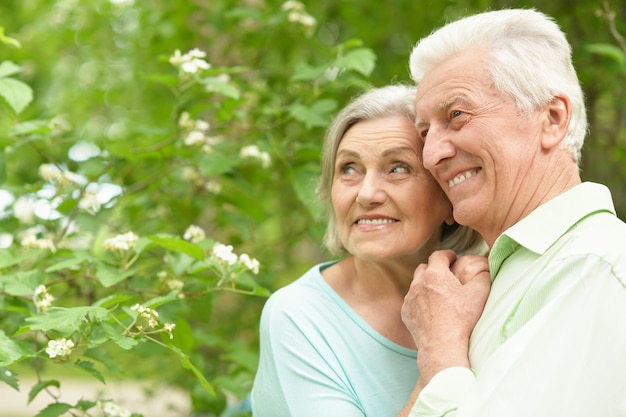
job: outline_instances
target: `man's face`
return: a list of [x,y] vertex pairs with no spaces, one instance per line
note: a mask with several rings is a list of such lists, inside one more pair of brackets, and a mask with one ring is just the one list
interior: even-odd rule
[[427,72],[418,86],[416,99],[417,113],[417,128],[424,143],[423,156],[425,167],[430,170],[453,204],[455,219],[461,224],[469,226],[479,231],[490,245],[502,231],[516,222],[527,213],[528,196],[527,189],[542,178],[534,178],[532,167],[541,153],[541,120],[539,111],[527,117],[516,108],[514,100],[497,92],[485,67],[484,60],[488,59],[482,51],[472,50],[455,55]]

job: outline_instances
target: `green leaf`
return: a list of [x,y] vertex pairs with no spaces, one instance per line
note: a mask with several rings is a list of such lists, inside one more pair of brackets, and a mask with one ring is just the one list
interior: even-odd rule
[[44,276],[42,272],[38,270],[31,270],[3,276],[0,276],[0,288],[2,288],[4,292],[14,296],[26,296],[31,297],[34,293],[36,288],[44,282]]
[[191,243],[180,238],[171,236],[163,235],[155,235],[147,237],[157,245],[169,250],[186,254],[200,260],[204,259],[204,251],[197,245]]
[[220,356],[220,357],[227,361],[235,363],[239,365],[248,371],[255,372],[257,368],[259,360],[259,356],[258,353],[253,352],[245,350],[233,350],[231,353]]
[[236,159],[218,152],[213,152],[208,154],[204,154],[200,157],[198,166],[201,174],[208,177],[224,174],[232,169],[236,165],[237,161]]
[[309,65],[305,63],[300,63],[296,65],[294,73],[291,78],[292,81],[313,81],[317,79],[322,76],[327,67],[325,66],[320,66],[314,67]]
[[600,55],[612,59],[617,62],[621,66],[626,65],[626,56],[625,52],[618,47],[614,45],[610,44],[586,44],[584,47],[585,50],[593,54]]
[[124,370],[115,361],[120,358],[116,355],[115,357],[111,356],[107,350],[97,347],[96,348],[92,348],[85,351],[84,354],[85,357],[93,359],[97,361],[103,365],[109,370],[115,373],[120,373]]
[[108,314],[108,310],[100,307],[88,306],[65,308],[61,307],[52,307],[44,313],[25,318],[25,320],[31,330],[36,330],[47,331],[54,330],[65,336],[69,336],[80,328],[87,320],[97,322],[102,321]]
[[318,200],[315,191],[320,170],[318,165],[307,164],[300,166],[296,166],[291,173],[291,179],[292,185],[299,199],[308,210],[311,215],[314,219],[322,220],[324,213]]
[[105,331],[109,338],[120,347],[125,350],[129,350],[138,344],[138,340],[136,338],[122,335],[118,330],[110,324],[103,321],[100,325]]
[[57,380],[45,380],[39,382],[34,385],[29,392],[28,399],[28,405],[32,402],[40,392],[48,387],[53,386],[60,389],[60,382]]
[[[9,76],[20,72],[20,67],[11,61],[4,61],[0,63],[0,78],[4,78]],[[2,34],[0,32],[0,39],[2,38]]]
[[[0,253],[0,269],[4,269],[21,263],[27,260],[32,259],[32,253],[28,252],[18,255],[10,251],[6,250],[2,250]],[[1,276],[0,281],[1,283]]]
[[75,364],[76,366],[90,374],[104,384],[106,383],[104,378],[100,372],[96,369],[93,362],[86,361],[82,361],[78,360]]
[[125,295],[116,295],[114,294],[97,301],[92,305],[105,308],[109,308],[126,301],[131,298],[131,296]]
[[9,134],[12,136],[23,136],[36,134],[43,135],[50,134],[52,130],[50,127],[50,120],[39,120],[31,120],[18,123],[11,127]]
[[376,59],[376,54],[371,49],[365,48],[358,48],[347,53],[336,60],[336,66],[345,68],[349,70],[353,70],[365,76],[370,76],[375,67]]
[[21,48],[21,45],[19,41],[13,38],[5,36],[3,27],[0,27],[0,42],[4,43],[4,44],[12,46],[17,48]]
[[0,148],[0,184],[3,184],[6,180],[7,176],[6,165],[6,155],[5,150],[4,148]]
[[169,302],[178,300],[178,291],[172,291],[166,295],[156,297],[145,302],[142,304],[146,307],[154,309]]
[[5,368],[0,368],[0,381],[4,382],[17,391],[19,391],[19,385],[17,377],[17,375],[13,372]]
[[215,396],[215,391],[208,381],[207,381],[202,372],[195,367],[191,362],[188,356],[177,347],[168,344],[168,348],[177,354],[184,368],[191,370],[196,377],[200,383],[211,395]]
[[102,262],[98,262],[96,269],[96,275],[101,284],[105,287],[110,287],[130,277],[135,273],[135,269],[122,270]]
[[140,75],[143,80],[145,80],[165,85],[170,87],[174,87],[179,84],[180,80],[178,76],[166,74],[144,73]]
[[224,81],[216,77],[208,77],[201,80],[201,81],[207,88],[208,92],[218,93],[230,98],[236,99],[240,98],[241,94],[238,88],[227,81]]
[[75,257],[62,261],[48,267],[45,271],[47,273],[53,272],[66,269],[71,269],[81,264],[90,259],[86,254],[74,253]]
[[65,403],[50,403],[46,408],[42,410],[36,415],[33,417],[58,417],[64,414],[71,409],[72,409],[72,405]]
[[22,359],[33,356],[34,352],[31,347],[20,341],[15,341],[10,338],[0,329],[0,367],[6,367]]
[[31,87],[21,81],[10,78],[0,78],[0,94],[17,114],[21,113],[24,109],[33,99],[33,92]]
[[295,119],[305,124],[306,129],[310,129],[313,127],[326,127],[330,121],[331,113],[335,111],[337,107],[337,101],[330,99],[321,99],[313,104],[312,106],[308,107],[301,104],[295,104],[289,107],[289,114]]
[[96,406],[97,402],[96,401],[92,401],[81,399],[76,403],[75,407],[81,410],[86,411]]

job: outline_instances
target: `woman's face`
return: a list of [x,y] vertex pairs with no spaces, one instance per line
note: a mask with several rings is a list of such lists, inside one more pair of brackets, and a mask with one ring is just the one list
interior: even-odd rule
[[452,212],[450,204],[436,182],[422,164],[422,145],[415,128],[410,120],[401,116],[392,116],[381,119],[362,121],[354,125],[344,134],[337,151],[331,196],[341,242],[350,254],[367,260],[386,260],[394,258],[415,257],[425,260],[439,242],[441,226],[444,221],[452,222]]

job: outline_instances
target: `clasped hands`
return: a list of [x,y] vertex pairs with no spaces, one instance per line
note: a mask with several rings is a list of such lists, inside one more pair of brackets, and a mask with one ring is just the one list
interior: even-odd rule
[[470,367],[468,355],[470,336],[483,311],[491,285],[491,280],[487,258],[475,255],[466,255],[459,257],[451,250],[441,250],[433,253],[429,258],[428,264],[421,264],[415,271],[413,280],[402,307],[402,320],[412,334],[418,350],[418,363],[421,383],[425,384],[438,372],[447,368],[457,366]]

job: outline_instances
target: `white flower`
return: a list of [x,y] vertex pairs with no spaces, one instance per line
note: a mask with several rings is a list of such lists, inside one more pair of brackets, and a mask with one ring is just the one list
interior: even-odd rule
[[141,318],[146,321],[149,327],[156,328],[158,325],[158,318],[159,314],[156,310],[143,306],[139,304],[135,304],[135,305],[131,307],[131,310],[136,311],[140,314]]
[[128,251],[134,248],[137,240],[138,240],[138,236],[131,231],[130,231],[125,234],[121,234],[109,239],[105,240],[104,245],[105,249],[113,251]]
[[225,245],[220,243],[216,243],[213,248],[212,253],[217,259],[229,265],[234,265],[238,259],[237,255],[233,253],[233,245]]
[[61,183],[66,184],[72,183],[74,184],[81,185],[85,183],[85,178],[82,176],[78,174],[74,173],[70,171],[64,170],[62,173],[60,181]]
[[42,284],[36,288],[32,299],[38,312],[42,312],[48,310],[51,306],[53,300],[54,302],[54,297],[48,293],[46,286]]
[[184,283],[182,280],[178,279],[169,279],[171,280],[167,280],[166,283],[167,287],[171,290],[182,290],[183,286],[184,288]]
[[201,180],[201,177],[197,170],[193,167],[192,167],[187,166],[182,169],[182,176],[181,176],[183,180],[190,181],[196,183],[200,180]]
[[183,128],[184,129],[193,129],[194,125],[193,121],[190,117],[188,112],[184,112],[180,115],[178,123],[179,127]]
[[60,180],[62,177],[62,172],[56,165],[52,164],[42,164],[39,168],[39,174],[44,181],[53,182]]
[[256,159],[260,160],[263,167],[266,168],[270,165],[271,161],[270,155],[266,152],[260,151],[257,145],[249,145],[242,148],[239,153],[240,157],[245,158],[249,158]]
[[53,242],[50,238],[39,238],[34,234],[26,234],[24,238],[22,239],[20,243],[24,248],[35,249],[47,249],[52,252],[56,252],[56,248]]
[[99,211],[101,207],[101,204],[98,198],[97,191],[92,189],[87,189],[83,194],[78,204],[79,208],[93,214]]
[[211,65],[203,59],[207,56],[205,52],[195,48],[184,54],[181,54],[180,50],[175,50],[174,55],[171,56],[169,62],[173,65],[181,70],[181,75],[188,74],[196,74],[204,70],[210,69]]
[[25,224],[31,224],[34,222],[35,210],[35,199],[31,196],[20,196],[13,205],[13,213],[14,217],[18,219],[19,222]]
[[86,181],[84,177],[80,175],[67,170],[61,168],[54,164],[42,164],[39,168],[39,174],[44,181],[51,182],[57,182],[63,185],[72,183],[80,185],[85,183]]
[[186,230],[184,233],[183,238],[188,241],[192,243],[196,243],[206,238],[206,235],[203,229],[196,225],[190,225]]
[[299,23],[307,27],[313,27],[316,23],[316,19],[314,18],[305,11],[305,5],[298,1],[290,1],[285,2],[282,6],[282,10],[288,12],[287,19],[291,22]]
[[281,6],[282,10],[287,11],[295,10],[297,11],[301,11],[305,9],[305,8],[304,4],[299,1],[292,0],[288,0],[290,1],[287,1]]
[[297,21],[304,26],[309,27],[314,27],[317,23],[315,18],[308,14],[302,14],[300,15],[298,20]]
[[173,335],[172,332],[176,325],[172,323],[165,323],[163,327],[165,331],[169,334],[170,339],[173,339]]
[[208,131],[210,129],[210,125],[209,122],[203,120],[197,119],[199,120],[195,120],[195,122],[194,129],[197,130],[204,132]]
[[71,354],[72,348],[74,347],[74,343],[70,340],[63,338],[60,339],[52,340],[49,341],[46,349],[45,350],[47,354],[48,354],[50,358],[61,357],[65,357]]
[[193,130],[188,133],[184,140],[184,144],[188,146],[192,146],[201,145],[205,143],[205,135],[202,131]]
[[97,401],[97,406],[103,410],[104,417],[131,417],[131,412],[127,410],[122,408],[114,403],[109,401],[105,402],[101,401]]
[[260,264],[258,260],[250,257],[248,254],[243,253],[239,257],[239,262],[243,264],[247,268],[254,274],[258,274]]
[[222,189],[221,185],[218,181],[214,180],[210,180],[205,183],[205,189],[209,192],[213,194],[220,194]]

